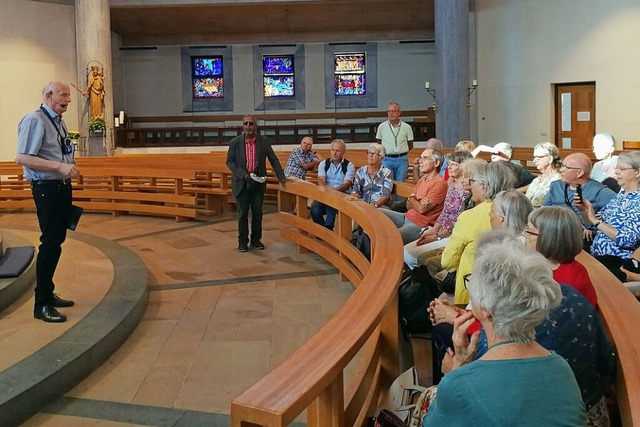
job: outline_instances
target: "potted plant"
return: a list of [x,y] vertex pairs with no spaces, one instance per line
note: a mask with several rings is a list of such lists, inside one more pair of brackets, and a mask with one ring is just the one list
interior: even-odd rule
[[105,122],[103,116],[95,116],[97,117],[92,117],[89,121],[89,128],[90,132],[98,133],[102,133],[106,128]]

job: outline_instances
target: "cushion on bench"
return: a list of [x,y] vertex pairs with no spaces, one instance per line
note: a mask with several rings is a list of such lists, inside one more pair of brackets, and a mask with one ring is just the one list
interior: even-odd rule
[[20,276],[29,265],[33,258],[36,249],[32,246],[23,246],[21,247],[13,247],[7,248],[0,260],[0,278],[11,278]]

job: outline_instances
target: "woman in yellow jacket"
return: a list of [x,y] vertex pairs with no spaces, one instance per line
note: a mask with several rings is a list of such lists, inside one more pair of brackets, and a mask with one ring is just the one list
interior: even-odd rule
[[518,179],[509,167],[499,162],[491,162],[476,169],[469,181],[471,185],[472,200],[476,203],[475,207],[461,213],[457,220],[452,233],[442,255],[441,264],[449,272],[457,271],[456,277],[454,303],[464,305],[469,302],[469,296],[463,281],[464,276],[472,272],[473,263],[476,257],[476,241],[479,236],[492,229],[489,215],[494,197],[501,191],[513,189],[518,184]]

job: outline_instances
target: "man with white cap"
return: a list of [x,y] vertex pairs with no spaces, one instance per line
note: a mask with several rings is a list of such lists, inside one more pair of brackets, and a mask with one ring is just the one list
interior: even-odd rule
[[527,170],[519,164],[511,162],[513,151],[513,147],[509,144],[505,142],[500,142],[491,147],[484,145],[480,145],[470,153],[475,157],[481,152],[491,152],[491,162],[500,161],[505,161],[510,163],[515,166],[514,171],[519,177],[518,187],[524,187],[530,184],[535,177]]
[[613,153],[615,149],[615,141],[612,135],[607,133],[601,133],[594,136],[592,145],[593,153],[598,161],[594,165],[591,172],[591,178],[602,183],[607,178],[615,177],[615,169],[618,160],[618,156],[614,156]]

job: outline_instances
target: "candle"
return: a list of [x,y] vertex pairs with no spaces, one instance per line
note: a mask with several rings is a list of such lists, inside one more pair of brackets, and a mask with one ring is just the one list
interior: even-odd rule
[[119,114],[119,119],[120,123],[124,124],[124,120],[125,114],[124,116],[124,111],[120,111]]
[[475,78],[472,82],[472,86],[476,87],[477,85],[478,87],[478,82]]
[[120,122],[118,117],[117,116],[114,120],[114,125],[115,127],[119,127],[120,123]]
[[430,83],[431,82],[427,81],[425,83],[425,89],[429,89],[430,87]]

